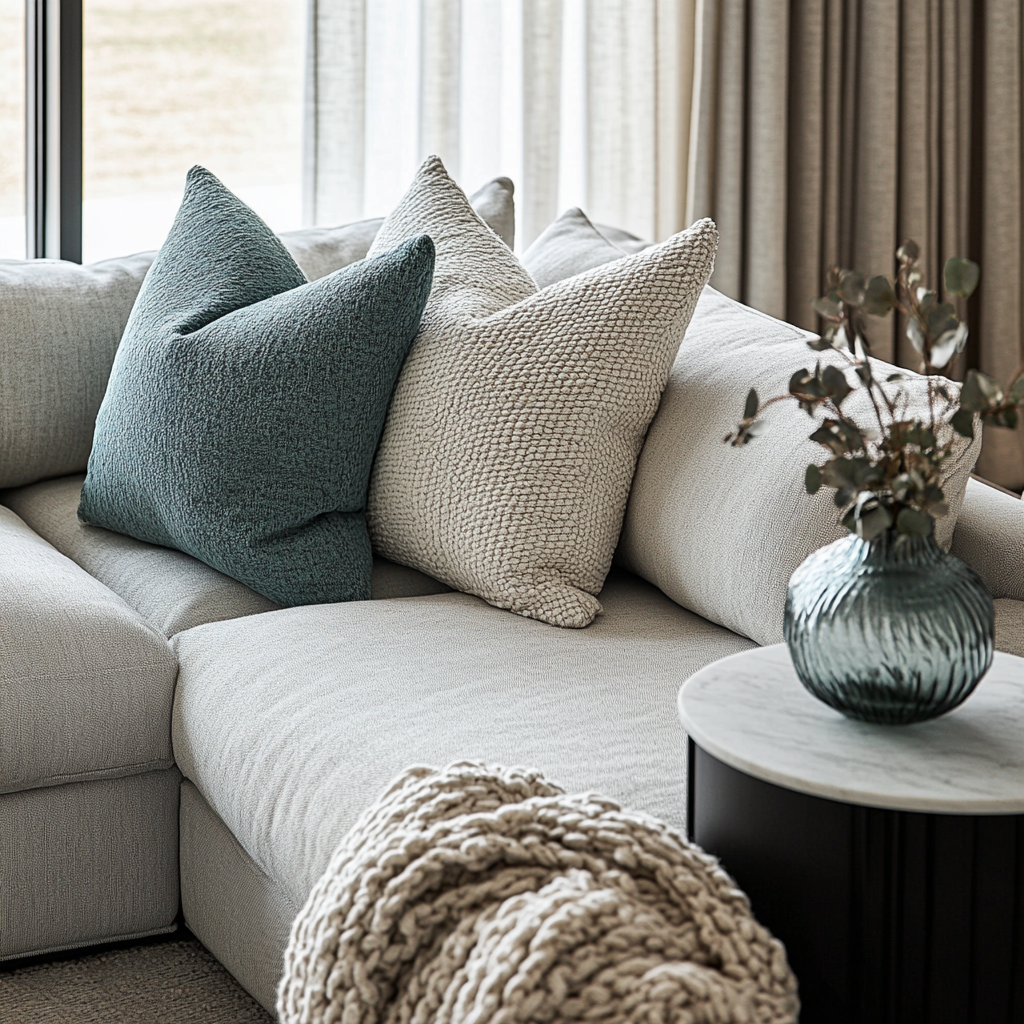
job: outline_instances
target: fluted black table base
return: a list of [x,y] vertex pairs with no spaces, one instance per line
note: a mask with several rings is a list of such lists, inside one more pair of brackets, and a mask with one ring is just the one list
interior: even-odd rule
[[750,898],[755,915],[783,942],[800,984],[801,1024],[1024,1024],[1024,815],[949,815],[877,809],[806,795],[758,780],[717,760],[689,740],[688,828],[691,839],[716,856]]

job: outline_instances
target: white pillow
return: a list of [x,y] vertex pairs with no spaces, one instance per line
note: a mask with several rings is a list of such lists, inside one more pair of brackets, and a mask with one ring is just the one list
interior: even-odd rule
[[[762,644],[781,643],[786,588],[793,570],[814,550],[844,535],[831,489],[823,488],[813,497],[805,493],[804,476],[807,464],[824,462],[825,449],[809,439],[813,420],[793,402],[779,402],[766,413],[756,436],[746,447],[734,448],[722,441],[741,419],[745,397],[753,385],[763,400],[787,392],[792,373],[817,361],[846,365],[839,353],[810,351],[806,343],[812,334],[747,307],[706,286],[698,304],[640,458],[617,554],[621,563],[654,584],[680,605]],[[960,438],[946,466],[945,489],[951,511],[936,524],[936,540],[948,549],[970,474],[980,449],[980,432],[973,443]],[[919,413],[928,413],[923,377],[903,370],[906,388],[917,391]],[[843,403],[858,422],[870,423],[860,390]],[[881,379],[896,369],[879,361]]]
[[560,626],[585,627],[601,609],[596,597],[609,569],[638,454],[696,300],[713,267],[718,231],[707,219],[651,249],[569,278],[539,292],[523,267],[478,216],[436,157],[425,162],[408,193],[382,226],[370,253],[390,248],[411,235],[429,233],[436,246],[434,285],[418,334],[397,384],[371,479],[367,517],[372,542],[378,553],[501,607]]

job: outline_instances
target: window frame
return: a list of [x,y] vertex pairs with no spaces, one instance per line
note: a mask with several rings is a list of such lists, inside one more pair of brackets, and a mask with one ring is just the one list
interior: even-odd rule
[[26,57],[26,258],[57,258],[80,263],[82,258],[83,33],[83,0],[26,0],[25,41]]

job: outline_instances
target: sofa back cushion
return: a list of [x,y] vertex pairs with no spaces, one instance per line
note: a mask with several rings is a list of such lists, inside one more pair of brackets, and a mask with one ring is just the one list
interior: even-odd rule
[[[745,306],[707,287],[697,306],[639,460],[617,554],[619,561],[657,586],[680,605],[762,644],[781,643],[784,605],[789,576],[810,552],[846,534],[829,488],[809,497],[803,483],[807,464],[824,462],[825,449],[807,438],[813,428],[811,418],[792,401],[774,404],[747,447],[733,448],[722,440],[740,421],[747,391],[755,385],[762,400],[787,392],[792,373],[819,360],[844,365],[838,353],[811,353],[805,342],[813,335]],[[936,525],[936,540],[948,549],[970,474],[980,448],[980,432],[973,443],[960,438],[946,467],[945,489],[951,510]],[[910,410],[928,413],[923,378],[906,371],[905,387],[920,402]],[[871,422],[860,390],[843,404],[858,422]],[[881,362],[877,375],[883,380],[893,368]]]
[[[85,471],[91,448],[95,419],[107,385],[113,359],[138,292],[156,253],[146,252],[84,266],[57,260],[0,260],[0,488],[15,487],[35,481]],[[280,237],[308,280],[316,280],[364,257],[383,220],[379,218],[346,225],[289,232]],[[487,224],[511,246],[514,214],[512,183],[505,177],[487,183],[471,197],[471,203]]]

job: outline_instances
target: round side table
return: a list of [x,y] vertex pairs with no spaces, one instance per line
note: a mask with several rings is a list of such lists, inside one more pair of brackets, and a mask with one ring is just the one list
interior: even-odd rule
[[679,712],[688,736],[688,829],[690,838],[717,857],[749,897],[756,915],[783,943],[800,984],[801,1024],[1016,1024],[1024,1023],[1024,659],[996,652],[991,669],[963,705],[937,720],[906,726],[880,726],[850,720],[813,698],[799,682],[784,643],[741,653],[710,664],[687,680],[679,694]]

